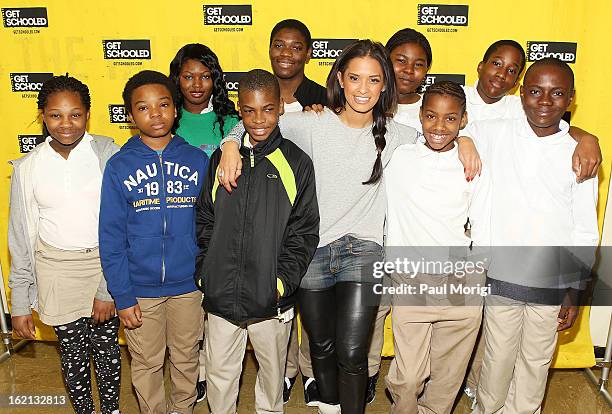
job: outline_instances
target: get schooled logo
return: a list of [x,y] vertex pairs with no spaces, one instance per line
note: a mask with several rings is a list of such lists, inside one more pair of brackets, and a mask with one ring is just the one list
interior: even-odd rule
[[102,40],[104,59],[115,60],[119,61],[112,63],[117,66],[138,66],[142,65],[142,60],[151,60],[151,53],[150,40],[146,39],[141,39],[137,40]]
[[31,151],[35,147],[44,141],[44,135],[18,135],[18,139],[20,151],[20,153],[27,153]]
[[318,61],[319,66],[332,66],[335,60],[342,52],[345,47],[357,39],[312,39],[312,59],[320,60]]
[[53,77],[53,73],[10,73],[11,88],[12,92],[22,93],[22,98],[36,98],[44,82]]
[[224,79],[228,93],[229,97],[233,98],[237,98],[238,94],[238,87],[240,79],[244,76],[246,72],[224,72]]
[[2,8],[2,14],[3,24],[5,28],[28,28],[31,30],[14,30],[14,33],[19,34],[41,33],[35,28],[48,27],[48,23],[47,8],[43,7],[25,7],[23,8]]
[[118,129],[136,129],[135,125],[132,125],[129,119],[125,106],[122,104],[108,104],[109,118],[109,122],[112,124],[121,124]]
[[206,26],[210,25],[215,26],[233,26],[231,27],[215,27],[214,32],[241,32],[244,30],[241,26],[248,26],[252,25],[252,5],[203,5],[203,24]]
[[461,85],[465,85],[465,74],[428,74],[424,80],[422,89],[423,91],[436,82],[447,81],[451,81],[457,83]]
[[[468,26],[469,9],[468,5],[431,4],[430,4],[419,4],[417,12],[417,25],[450,26]],[[428,28],[426,32],[457,32],[457,28]]]
[[527,41],[527,61],[532,62],[540,60],[544,58],[551,57],[557,58],[567,63],[576,63],[577,43],[569,42],[538,41]]

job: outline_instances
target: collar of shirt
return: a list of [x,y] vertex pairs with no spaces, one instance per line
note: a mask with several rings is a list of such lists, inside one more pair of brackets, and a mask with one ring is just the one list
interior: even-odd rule
[[529,124],[526,117],[521,119],[521,124],[519,130],[519,134],[524,137],[529,138],[541,138],[539,142],[547,144],[554,144],[563,142],[569,133],[569,125],[565,120],[560,120],[559,131],[553,134],[543,137],[538,137],[533,130]]
[[213,98],[212,93],[208,103],[207,107],[203,109],[200,113],[200,114],[204,114],[209,113],[213,111],[213,105],[212,100]]
[[500,106],[504,105],[508,95],[502,97],[500,100],[491,104],[487,104],[482,98],[479,94],[477,89],[478,83],[478,79],[474,84],[473,88],[465,88],[467,101],[472,105],[483,105]]
[[417,142],[416,144],[417,152],[421,157],[425,157],[434,156],[445,158],[456,158],[458,161],[458,147],[456,141],[454,146],[450,150],[442,152],[435,151],[428,147],[426,144],[424,137],[423,138],[423,142]]
[[251,143],[249,138],[250,138],[248,133],[245,133],[243,141],[243,146],[247,148],[253,148],[253,146]]
[[[75,155],[81,154],[90,150],[94,151],[91,147],[91,142],[93,141],[93,137],[87,132],[85,132],[84,136],[77,146],[73,148],[70,154]],[[48,154],[62,158],[62,156],[58,153],[51,147],[50,142],[54,139],[50,136],[47,136],[45,140],[45,148]]]

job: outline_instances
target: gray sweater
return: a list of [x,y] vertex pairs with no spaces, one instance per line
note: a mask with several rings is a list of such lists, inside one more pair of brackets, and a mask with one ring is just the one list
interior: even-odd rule
[[[315,169],[317,193],[320,213],[320,238],[319,247],[324,246],[346,235],[383,244],[383,230],[386,207],[386,195],[383,180],[373,185],[362,185],[370,177],[377,153],[371,126],[364,128],[349,128],[330,110],[326,108],[321,114],[309,112],[289,113],[281,116],[279,124],[283,136],[295,143],[312,158]],[[383,166],[387,165],[394,150],[401,145],[415,143],[417,138],[416,130],[389,119],[387,123],[386,145],[382,155]],[[240,139],[245,132],[241,121],[223,141],[232,140],[240,144]]]

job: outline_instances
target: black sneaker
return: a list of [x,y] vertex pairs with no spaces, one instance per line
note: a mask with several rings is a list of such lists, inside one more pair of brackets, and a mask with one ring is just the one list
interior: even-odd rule
[[286,404],[290,399],[291,392],[296,380],[297,376],[292,378],[286,377],[284,377],[283,386],[283,403]]
[[377,373],[372,376],[368,378],[367,384],[366,395],[366,404],[370,404],[375,400],[376,394],[376,386],[379,375],[379,373]]
[[307,406],[314,407],[318,406],[320,402],[320,396],[317,384],[314,378],[308,377],[303,375],[302,378],[304,386],[304,399]]
[[198,381],[196,384],[197,397],[196,402],[200,402],[204,400],[205,399],[207,394],[206,381]]

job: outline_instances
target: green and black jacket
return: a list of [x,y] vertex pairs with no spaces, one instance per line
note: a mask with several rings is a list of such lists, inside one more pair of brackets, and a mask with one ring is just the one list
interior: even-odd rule
[[[242,173],[237,186],[230,195],[217,181],[217,171],[221,156],[220,148],[213,153],[206,178],[196,204],[196,234],[200,251],[196,263],[196,284],[204,293],[204,307],[206,311],[239,325],[273,317],[293,306],[296,292],[319,243],[319,217],[313,165],[309,156],[293,143],[283,138],[277,126],[268,138],[251,149],[243,146],[239,149],[243,160]],[[281,294],[278,300],[277,291]]]

